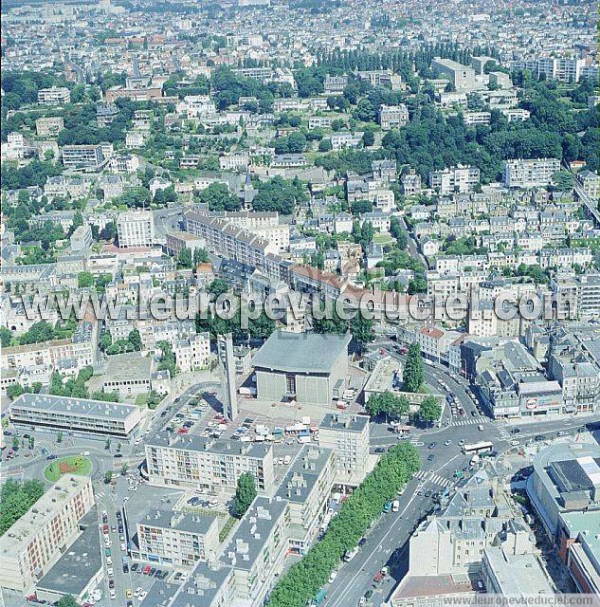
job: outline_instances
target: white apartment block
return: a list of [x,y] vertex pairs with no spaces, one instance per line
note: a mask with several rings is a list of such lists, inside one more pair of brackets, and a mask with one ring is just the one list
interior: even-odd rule
[[287,533],[289,513],[289,505],[287,501],[257,497],[243,518],[238,528],[223,552],[221,561],[234,568],[235,592],[236,598],[229,607],[258,607],[264,604],[265,597],[284,568],[285,560],[288,549]]
[[0,538],[0,587],[13,590],[27,595],[35,589],[35,585],[70,546],[79,534],[79,521],[94,505],[95,501],[90,478],[84,476],[64,475]]
[[583,71],[586,66],[585,60],[580,58],[568,58],[542,57],[522,62],[518,65],[530,71],[539,79],[543,74],[547,80],[556,80],[564,82],[571,82],[576,83],[581,79]]
[[193,334],[187,338],[179,340],[173,344],[173,352],[175,356],[176,363],[182,372],[187,372],[204,368],[207,366],[210,355],[210,333]]
[[65,145],[61,151],[63,165],[68,168],[98,168],[105,160],[102,147],[101,145]]
[[1,356],[3,370],[29,368],[41,365],[48,365],[55,367],[63,361],[71,360],[75,363],[78,370],[94,363],[95,359],[95,349],[96,345],[92,340],[63,339],[33,344],[28,344],[3,348]]
[[505,161],[503,176],[504,185],[510,188],[521,188],[542,187],[551,183],[552,175],[560,170],[560,159],[516,159]]
[[265,267],[265,260],[268,254],[278,254],[278,246],[246,229],[230,225],[227,219],[213,216],[203,213],[194,211],[190,211],[184,214],[185,230],[204,239],[209,250],[217,254],[261,269]]
[[462,193],[472,192],[475,185],[479,184],[480,180],[480,170],[476,167],[459,165],[458,166],[430,172],[429,177],[430,187],[443,195],[451,194],[455,192]]
[[36,131],[38,136],[43,137],[56,136],[60,131],[64,129],[64,119],[61,117],[45,117],[36,119]]
[[358,486],[364,479],[369,470],[369,446],[370,433],[368,416],[343,413],[327,413],[320,424],[318,438],[320,446],[332,450],[336,457],[336,483],[344,485]]
[[307,445],[302,450],[290,467],[280,486],[275,498],[280,498],[289,502],[289,533],[290,550],[297,554],[304,554],[314,541],[327,514],[329,497],[333,487],[336,471],[334,450]]
[[11,421],[19,427],[28,428],[35,426],[38,431],[45,430],[49,432],[64,431],[72,432],[77,435],[98,436],[104,439],[108,436],[125,439],[129,438],[136,429],[142,418],[141,408],[133,405],[67,397],[25,393],[9,404],[9,412]]
[[149,509],[137,524],[138,550],[132,551],[132,558],[139,561],[157,563],[161,565],[191,568],[199,561],[215,560],[219,546],[219,536],[218,521],[216,517],[205,515],[163,510]]
[[70,103],[70,92],[68,88],[64,87],[56,87],[54,86],[50,88],[40,89],[38,92],[38,103],[49,105],[60,105]]
[[118,215],[117,220],[117,228],[119,248],[149,247],[153,245],[155,237],[154,224],[154,217],[152,211],[128,211]]
[[234,171],[245,170],[250,163],[250,158],[247,152],[238,152],[230,154],[224,155],[219,158],[220,169],[226,171]]
[[403,104],[393,106],[381,105],[378,111],[378,120],[382,130],[388,130],[405,126],[409,121],[409,113],[407,107]]
[[162,435],[147,441],[145,448],[150,484],[161,486],[203,487],[233,495],[240,475],[245,472],[253,473],[258,493],[264,495],[271,495],[274,489],[274,475],[272,447],[258,444],[238,443],[234,441],[218,442],[195,436],[183,437],[178,440]]
[[507,118],[508,122],[520,122],[528,120],[530,117],[530,111],[525,109],[517,108],[510,108],[501,110],[502,114]]
[[463,115],[463,119],[465,124],[470,126],[475,125],[486,125],[490,124],[491,118],[491,113],[484,111],[477,112],[465,112]]

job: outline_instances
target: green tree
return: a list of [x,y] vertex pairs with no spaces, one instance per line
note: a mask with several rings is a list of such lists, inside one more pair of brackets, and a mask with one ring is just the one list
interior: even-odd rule
[[187,248],[183,248],[178,255],[177,260],[178,265],[184,268],[191,268],[193,259],[192,257],[192,253],[191,249]]
[[208,205],[210,211],[234,211],[239,209],[241,205],[241,201],[237,197],[230,193],[228,186],[221,182],[216,182],[211,184],[199,193],[198,196],[200,202]]
[[424,376],[423,363],[418,342],[414,342],[410,346],[408,350],[406,362],[403,373],[403,377],[404,389],[408,392],[416,393],[420,391],[424,383]]
[[142,341],[140,333],[138,329],[132,329],[128,335],[128,341],[132,346],[134,351],[142,351]]
[[56,603],[57,607],[78,607],[79,605],[72,595],[65,595]]
[[113,474],[111,470],[109,470],[105,472],[104,477],[104,483],[106,484],[110,484],[112,480],[113,476]]
[[63,439],[63,435],[62,431],[58,431],[56,437],[56,443],[58,444],[62,443]]
[[410,405],[405,396],[395,396],[391,391],[386,391],[370,397],[365,406],[366,411],[372,416],[376,416],[383,415],[387,418],[392,418],[397,419],[408,413]]
[[236,516],[240,518],[244,515],[257,495],[257,493],[254,476],[251,473],[247,472],[241,474],[238,480],[236,492],[234,500],[234,511]]
[[9,346],[11,342],[12,338],[12,333],[7,327],[3,326],[1,327],[0,328],[0,345],[4,348]]
[[433,396],[428,396],[422,403],[419,410],[419,416],[425,421],[429,422],[433,422],[439,419],[441,415],[442,408],[437,398]]
[[128,468],[128,464],[126,463],[124,463],[121,468],[121,470],[120,472],[122,476],[125,476],[127,474]]
[[88,288],[94,285],[95,281],[94,276],[89,272],[85,271],[78,274],[78,288]]
[[9,385],[6,390],[8,396],[12,401],[25,393],[24,387],[18,383],[14,383],[16,384]]

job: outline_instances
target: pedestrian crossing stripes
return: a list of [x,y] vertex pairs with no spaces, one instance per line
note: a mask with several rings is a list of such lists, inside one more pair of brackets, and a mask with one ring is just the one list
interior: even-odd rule
[[444,487],[450,487],[453,485],[453,481],[446,479],[439,475],[430,471],[419,470],[414,476],[416,478],[423,481],[428,482]]
[[420,438],[418,437],[412,437],[410,440],[410,444],[416,445],[416,444],[420,442]]
[[464,420],[458,420],[451,423],[451,426],[457,427],[458,426],[477,425],[486,423],[490,423],[489,418],[472,418]]

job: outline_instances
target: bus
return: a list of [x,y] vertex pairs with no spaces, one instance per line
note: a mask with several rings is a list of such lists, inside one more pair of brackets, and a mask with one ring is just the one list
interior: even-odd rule
[[474,454],[478,455],[490,453],[493,451],[493,443],[490,441],[481,441],[476,443],[470,444],[465,444],[462,448],[462,452],[465,454]]

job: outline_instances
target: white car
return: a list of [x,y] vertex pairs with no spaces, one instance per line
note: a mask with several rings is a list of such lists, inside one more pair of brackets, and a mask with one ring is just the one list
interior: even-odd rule
[[116,593],[115,589],[110,589],[109,593],[111,601],[116,599]]
[[146,597],[148,593],[147,591],[142,591],[138,597],[140,602],[142,602]]
[[108,567],[107,571],[107,575],[110,577],[113,577],[114,573],[114,569],[112,567]]
[[127,546],[126,546],[125,542],[121,542],[120,547],[121,551],[125,551],[127,550]]
[[448,446],[452,444],[452,440],[450,439],[449,439],[444,442],[445,447],[446,446]]
[[107,556],[106,559],[107,565],[109,565],[109,566],[113,564],[111,556]]
[[138,598],[141,593],[143,592],[143,588],[141,587],[139,587],[135,589],[134,593],[134,597]]
[[514,447],[514,446],[518,446],[520,444],[518,440],[511,440],[510,443],[510,445]]

